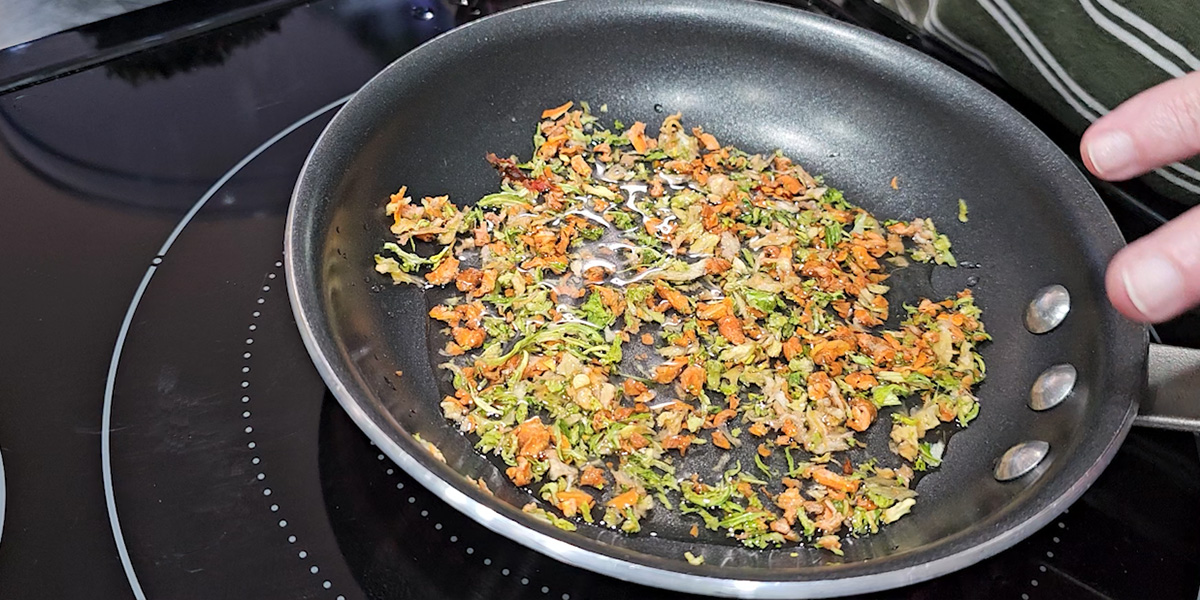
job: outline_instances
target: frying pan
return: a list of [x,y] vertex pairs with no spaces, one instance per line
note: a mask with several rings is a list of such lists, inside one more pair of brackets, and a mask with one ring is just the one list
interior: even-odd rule
[[[902,586],[962,568],[1010,546],[1049,522],[1081,495],[1104,468],[1130,428],[1147,385],[1147,330],[1120,317],[1104,298],[1103,265],[1124,243],[1113,221],[1083,176],[1050,141],[1002,101],[944,66],[874,34],[796,10],[743,0],[561,0],[505,12],[445,34],[396,61],[363,87],[335,117],[315,144],[296,185],[285,240],[289,292],[301,334],[323,378],[349,415],[390,458],[448,503],[499,534],[567,563],[630,581],[688,592],[743,597],[812,597],[842,595]],[[676,110],[724,142],[755,152],[781,150],[881,218],[931,217],[954,242],[955,255],[979,268],[919,270],[913,288],[944,297],[972,283],[994,341],[981,349],[989,365],[978,420],[950,438],[943,465],[916,485],[921,497],[911,514],[872,536],[847,541],[843,558],[808,548],[749,550],[721,537],[693,539],[677,516],[657,509],[644,527],[660,535],[629,535],[590,525],[568,533],[519,511],[533,496],[515,486],[443,418],[437,402],[450,388],[436,351],[445,340],[426,316],[435,296],[411,286],[385,286],[372,269],[372,257],[390,236],[382,210],[387,197],[403,184],[416,196],[447,194],[463,205],[495,189],[500,178],[484,159],[485,153],[530,155],[531,132],[542,110],[570,99],[608,104],[608,116],[654,124]],[[1057,285],[1069,298],[1065,320],[1038,335],[1026,328],[1026,313],[1041,289]],[[1031,388],[1065,379],[1038,377],[1056,365],[1072,365],[1075,378],[1064,401],[1044,411],[1030,409]],[[1183,351],[1162,353],[1180,374],[1193,372]],[[437,445],[446,461],[436,460],[413,435]],[[956,220],[959,197],[970,205],[969,222]],[[687,550],[707,560],[696,567],[682,559]],[[483,478],[495,495],[484,493],[467,478]],[[1185,428],[1189,422],[1160,417],[1159,421]],[[1043,399],[1065,389],[1038,389]],[[900,190],[887,186],[898,175]]]

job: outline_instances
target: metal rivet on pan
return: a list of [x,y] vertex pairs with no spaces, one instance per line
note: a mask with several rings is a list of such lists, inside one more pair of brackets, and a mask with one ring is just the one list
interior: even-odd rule
[[1052,366],[1045,370],[1035,381],[1031,389],[1029,403],[1030,408],[1037,411],[1042,411],[1055,407],[1067,398],[1072,392],[1077,379],[1077,370],[1073,365],[1064,363]]
[[1037,334],[1049,332],[1060,325],[1070,311],[1070,296],[1068,290],[1061,285],[1055,284],[1040,289],[1030,303],[1025,314],[1025,325],[1030,332]]
[[1006,451],[1000,458],[994,470],[994,476],[997,480],[1002,482],[1014,480],[1033,470],[1047,455],[1050,447],[1048,442],[1037,440],[1018,443]]

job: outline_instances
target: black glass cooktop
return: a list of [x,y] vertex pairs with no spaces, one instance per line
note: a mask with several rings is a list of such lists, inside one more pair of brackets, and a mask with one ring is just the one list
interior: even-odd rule
[[[204,10],[167,3],[0,53],[0,274],[4,310],[0,314],[0,458],[3,462],[0,598],[397,598],[671,598],[676,596],[564,566],[496,535],[457,513],[411,480],[371,445],[328,394],[302,346],[287,300],[280,263],[284,217],[295,176],[310,145],[345,98],[390,60],[441,32],[506,4],[431,1],[325,0],[308,3],[215,3]],[[1195,598],[1200,583],[1199,461],[1195,439],[1188,434],[1135,430],[1097,484],[1060,519],[1010,550],[966,570],[879,598]],[[871,8],[846,10],[822,4],[813,7],[898,37],[937,55],[941,49]],[[1140,235],[1158,217],[1108,196],[1128,236]],[[1194,329],[1179,321],[1158,331],[1171,342],[1196,345]]]

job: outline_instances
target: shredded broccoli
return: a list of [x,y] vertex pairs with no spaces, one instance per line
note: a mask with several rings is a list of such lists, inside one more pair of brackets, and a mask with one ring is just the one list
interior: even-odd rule
[[[981,412],[974,390],[987,374],[979,347],[990,339],[969,289],[949,298],[917,299],[897,310],[888,285],[889,269],[914,261],[956,266],[950,240],[927,218],[879,219],[781,153],[749,154],[669,114],[656,130],[639,121],[606,128],[587,102],[570,102],[544,111],[527,158],[486,156],[500,175],[500,185],[463,210],[441,195],[414,201],[405,188],[387,198],[383,212],[392,239],[384,242],[371,267],[396,283],[448,291],[429,311],[449,375],[439,408],[514,484],[537,492],[525,511],[567,531],[593,524],[633,535],[650,526],[658,512],[673,511],[752,548],[813,546],[840,555],[846,536],[869,536],[913,510],[913,472],[935,468],[944,460],[945,444],[928,435],[939,427],[966,426]],[[846,451],[865,448],[864,430],[883,426],[901,466],[884,468],[872,458],[849,462]],[[683,472],[683,465],[706,464],[714,455],[724,472]],[[967,222],[966,202],[959,200],[959,219]],[[886,324],[899,312],[899,327]]]

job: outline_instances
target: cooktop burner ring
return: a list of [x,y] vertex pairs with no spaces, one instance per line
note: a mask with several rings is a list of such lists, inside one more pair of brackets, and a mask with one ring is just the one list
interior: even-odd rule
[[219,178],[182,217],[152,259],[135,292],[121,324],[107,373],[101,422],[101,451],[103,484],[106,507],[119,558],[136,600],[146,600],[146,596],[135,572],[121,528],[116,506],[112,472],[111,449],[111,419],[116,376],[123,348],[139,304],[156,271],[162,264],[171,247],[194,217],[226,183],[261,154],[296,130],[329,111],[339,107],[349,101],[353,94],[348,94],[300,118],[265,141],[245,156]]
[[[380,451],[375,458],[380,464],[387,465],[383,472],[389,477],[398,479],[404,474],[402,470],[397,474],[398,466]],[[435,521],[433,527],[435,531],[441,531],[449,534],[446,539],[456,547],[459,541],[468,542],[456,533],[452,533],[439,521]],[[522,575],[519,580],[521,586],[529,586],[537,591],[540,587],[527,575]],[[494,569],[495,561],[489,556],[485,556],[479,560],[485,568]],[[498,572],[506,578],[514,574],[513,570],[507,567],[500,567]],[[553,589],[548,585],[540,585],[541,594],[549,595]],[[464,551],[466,555],[474,557],[476,550],[474,546],[467,546]],[[428,520],[430,515],[429,510],[423,509],[418,513],[423,520]],[[407,495],[407,504],[415,505],[417,501],[416,495]],[[406,485],[403,481],[396,481],[395,490],[400,491],[405,489]],[[563,592],[559,597],[563,600],[571,600],[572,596],[569,592]],[[377,450],[378,446],[372,441],[367,440],[370,446]],[[431,498],[435,498],[430,492]],[[468,524],[474,523],[468,520]]]
[[[275,493],[267,481],[266,470],[254,439],[253,412],[250,408],[252,398],[250,374],[252,370],[250,362],[255,354],[248,349],[254,345],[254,334],[258,329],[258,320],[263,314],[261,310],[268,295],[272,290],[271,282],[276,280],[283,265],[282,260],[276,260],[271,271],[267,272],[263,279],[260,294],[255,301],[255,310],[250,313],[250,321],[247,327],[248,335],[244,342],[245,350],[241,353],[242,363],[240,370],[240,387],[243,391],[240,401],[243,409],[240,415],[243,423],[247,423],[242,431],[245,435],[250,436],[246,448],[252,456],[249,460],[253,470],[257,471],[254,479],[262,485],[262,496],[271,498]],[[277,498],[272,498],[273,502],[267,509],[278,519],[277,524],[280,530],[286,531],[289,525]],[[326,590],[332,590],[333,582],[322,574],[319,566],[314,559],[306,570],[312,575],[321,577],[321,587]],[[301,549],[296,553],[299,560],[305,561],[309,558],[309,554],[295,533],[286,536],[287,543]],[[335,600],[346,600],[344,595],[338,595]]]

